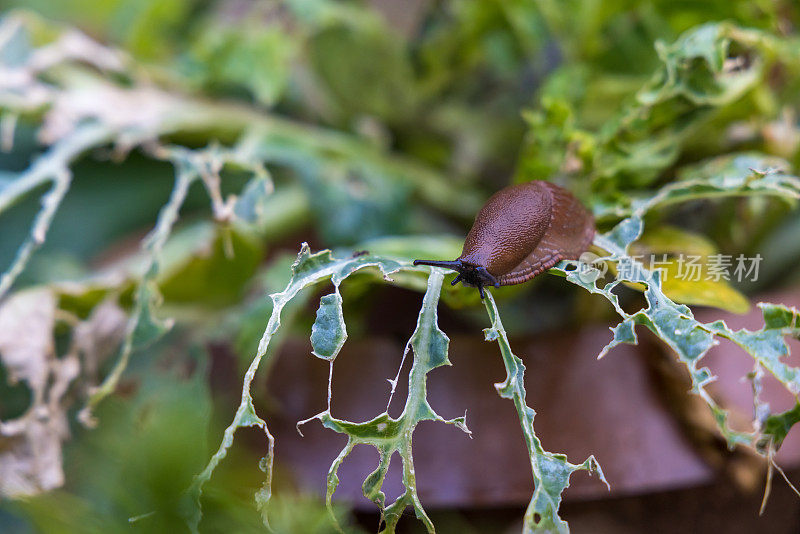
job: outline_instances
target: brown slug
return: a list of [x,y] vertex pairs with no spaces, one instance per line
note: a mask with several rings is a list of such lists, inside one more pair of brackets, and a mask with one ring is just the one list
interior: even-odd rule
[[484,298],[484,286],[514,285],[527,281],[565,259],[576,259],[589,248],[595,233],[594,219],[585,207],[568,190],[547,181],[532,181],[507,187],[494,194],[479,211],[465,241],[461,256],[452,261],[415,260],[413,265],[425,265],[451,268],[459,273],[451,285],[460,281],[466,285],[478,287],[481,297]]

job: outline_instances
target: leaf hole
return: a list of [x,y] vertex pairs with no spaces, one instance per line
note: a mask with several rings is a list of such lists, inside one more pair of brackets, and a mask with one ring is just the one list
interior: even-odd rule
[[541,515],[538,513],[534,513],[533,518],[534,524],[538,524],[541,520]]
[[10,381],[4,366],[0,365],[0,398],[4,399],[0,407],[0,420],[4,421],[22,416],[27,411],[31,404],[34,396],[33,392],[27,383],[21,380],[14,383]]
[[730,45],[725,61],[724,59],[723,70],[725,74],[730,74],[739,73],[748,70],[752,67],[756,53],[754,50],[734,41]]
[[618,284],[609,291],[618,296],[620,305],[625,312],[629,314],[633,314],[647,307],[647,302],[641,289],[635,289],[622,284]]

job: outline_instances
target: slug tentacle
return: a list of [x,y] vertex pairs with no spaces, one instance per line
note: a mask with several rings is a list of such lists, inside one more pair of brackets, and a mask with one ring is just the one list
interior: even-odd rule
[[480,210],[466,238],[461,256],[453,261],[415,260],[414,264],[449,268],[460,273],[452,282],[453,286],[460,281],[466,285],[478,287],[483,299],[485,286],[513,285],[529,280],[565,259],[576,259],[589,248],[595,233],[594,219],[584,206],[568,191],[550,182],[533,181],[501,189]]
[[424,265],[449,268],[458,272],[457,277],[450,284],[454,285],[460,281],[466,285],[478,287],[481,297],[484,298],[484,293],[483,288],[486,286],[500,287],[501,283],[491,274],[487,271],[485,267],[472,265],[459,259],[452,261],[414,260],[413,265]]
[[447,261],[421,260],[414,260],[413,265],[424,265],[431,266],[448,268],[459,271],[462,267],[462,263],[461,260]]

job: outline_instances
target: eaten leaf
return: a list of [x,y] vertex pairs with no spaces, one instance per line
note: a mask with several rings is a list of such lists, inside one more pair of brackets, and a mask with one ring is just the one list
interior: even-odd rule
[[[736,258],[719,254],[714,243],[700,235],[671,226],[660,226],[646,232],[629,249],[631,256],[639,258],[649,269],[661,271],[661,288],[665,295],[677,303],[714,307],[736,313],[746,313],[750,307],[748,299],[728,282],[732,277],[741,276],[750,265],[743,256],[737,264]],[[625,283],[629,286],[644,292],[644,286],[638,284]]]

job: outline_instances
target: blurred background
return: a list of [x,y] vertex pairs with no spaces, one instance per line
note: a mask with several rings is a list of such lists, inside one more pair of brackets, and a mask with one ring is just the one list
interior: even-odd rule
[[[58,204],[43,245],[30,257],[3,305],[17,299],[0,340],[0,421],[13,421],[40,404],[50,410],[40,425],[0,431],[0,532],[183,532],[186,501],[183,493],[215,449],[240,400],[242,376],[254,355],[273,305],[267,295],[284,289],[301,242],[345,256],[361,251],[405,258],[456,258],[477,210],[494,191],[512,183],[545,178],[571,189],[595,214],[600,232],[629,216],[634,203],[684,179],[728,177],[766,167],[794,175],[799,162],[800,6],[791,1],[404,0],[0,0],[0,268],[4,273],[30,235],[49,199]],[[513,346],[528,367],[528,397],[545,450],[567,453],[572,462],[595,454],[612,487],[576,473],[561,509],[573,532],[798,532],[800,500],[777,475],[764,514],[759,517],[767,464],[748,449],[728,450],[705,403],[687,393],[692,384],[664,344],[642,331],[639,346],[619,346],[601,361],[595,360],[619,319],[607,302],[550,275],[494,292]],[[476,291],[447,285],[439,309],[440,326],[451,339],[451,367],[435,371],[429,381],[431,404],[448,419],[466,411],[474,440],[450,426],[422,423],[414,441],[420,498],[440,532],[517,532],[532,489],[525,448],[511,403],[498,397],[492,384],[505,378],[497,347],[482,340],[487,322]],[[664,292],[708,322],[724,318],[732,328],[761,328],[759,300],[800,306],[800,212],[783,199],[757,195],[674,204],[647,214],[639,254],[763,257],[757,277],[670,285]],[[330,287],[312,287],[288,304],[269,362],[253,383],[254,404],[276,437],[276,467],[270,518],[275,532],[336,532],[324,504],[325,476],[345,439],[311,422],[299,437],[295,423],[325,409],[328,365],[312,357],[309,336],[320,299]],[[389,284],[371,272],[350,277],[341,287],[349,339],[336,363],[332,402],[335,415],[360,422],[380,413],[419,309],[426,277],[409,272]],[[257,465],[267,446],[262,433],[244,428],[204,492],[201,532],[264,532],[253,498],[264,477]],[[728,341],[710,351],[707,364],[720,378],[710,391],[745,431],[752,417],[751,359]],[[377,532],[380,514],[361,493],[361,481],[375,468],[376,452],[358,447],[341,469],[335,508],[347,532]],[[131,314],[141,317],[130,361],[111,395],[96,404],[89,428],[79,410],[113,368]],[[38,161],[70,168],[62,200],[40,180],[18,194],[10,192]],[[791,433],[777,456],[792,481],[800,480],[800,441]],[[768,375],[762,394],[774,409],[791,410],[797,400]],[[7,356],[19,332],[42,345],[21,364]],[[642,294],[633,286],[620,295],[625,309],[642,307]],[[398,465],[391,467],[385,491],[390,498],[401,494]],[[398,531],[425,532],[409,508]],[[199,176],[179,199],[182,170]],[[180,214],[172,226],[165,204]]]

